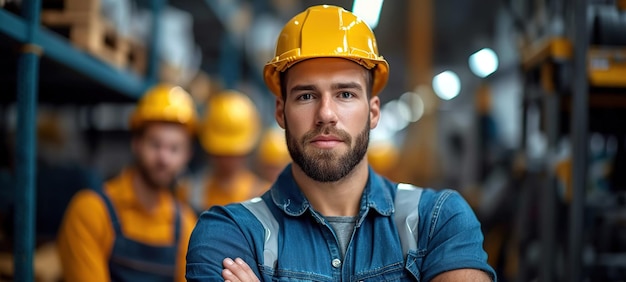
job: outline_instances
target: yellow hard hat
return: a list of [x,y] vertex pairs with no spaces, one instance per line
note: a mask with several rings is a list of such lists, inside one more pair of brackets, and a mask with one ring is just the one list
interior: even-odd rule
[[325,5],[311,7],[294,17],[285,25],[278,38],[274,58],[264,66],[264,80],[270,90],[277,96],[281,97],[280,84],[280,72],[284,72],[293,65],[303,60],[322,57],[335,57],[348,59],[358,63],[367,69],[373,70],[373,82],[372,95],[376,95],[383,89],[387,82],[389,73],[389,66],[385,59],[379,55],[375,37],[369,26],[363,21],[350,12],[340,7]]
[[214,155],[229,156],[245,155],[251,152],[259,138],[260,130],[260,118],[255,106],[251,100],[245,95],[236,91],[228,90],[219,93],[214,96],[209,98],[200,135],[201,144],[207,152]]
[[267,130],[263,136],[260,143],[258,152],[261,163],[269,165],[278,166],[284,166],[291,162],[291,158],[287,147],[286,142],[284,130],[274,127]]
[[196,111],[192,97],[181,87],[163,83],[157,85],[146,92],[144,96],[140,99],[136,108],[130,118],[130,128],[134,130],[142,126],[145,122],[158,121],[179,123],[185,126],[192,135],[195,131],[197,123],[197,116]]
[[399,153],[398,149],[392,142],[388,141],[376,141],[371,143],[368,149],[367,158],[368,156],[368,162],[376,172],[383,174],[388,173],[395,166],[397,161],[399,157]]

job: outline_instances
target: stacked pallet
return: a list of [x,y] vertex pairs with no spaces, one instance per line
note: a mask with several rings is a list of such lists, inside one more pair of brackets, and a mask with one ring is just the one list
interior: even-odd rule
[[50,29],[66,37],[74,45],[78,48],[118,68],[127,68],[131,62],[136,69],[138,64],[142,64],[141,59],[145,57],[145,48],[123,36],[117,31],[111,22],[103,17],[101,13],[101,5],[100,0],[45,0],[43,3],[43,10],[41,14],[41,22]]

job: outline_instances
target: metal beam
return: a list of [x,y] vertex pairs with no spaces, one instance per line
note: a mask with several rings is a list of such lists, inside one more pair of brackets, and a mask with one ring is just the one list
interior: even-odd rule
[[[161,29],[161,14],[163,10],[167,3],[167,0],[152,0],[150,3],[150,8],[152,13],[151,24],[151,32],[148,44],[149,47],[148,52],[148,56],[146,78],[146,83],[148,87],[151,86],[157,82],[159,78],[159,66],[160,60],[159,60]],[[139,94],[142,95],[143,93]]]
[[565,280],[574,282],[583,280],[582,250],[584,241],[584,219],[585,189],[587,181],[587,155],[588,133],[588,96],[587,55],[589,38],[587,16],[588,0],[579,0],[575,2],[574,21],[574,29],[575,33],[574,44],[575,48],[574,55],[573,103],[572,107],[571,126],[573,140],[572,190],[573,195],[569,213],[569,242],[567,266],[566,273],[570,276]]
[[[395,173],[394,180],[425,186],[433,186],[439,177],[440,171],[440,164],[436,149],[438,145],[437,131],[439,98],[435,96],[431,88],[433,55],[433,28],[434,0],[429,0],[423,1],[406,1],[405,5],[406,17],[408,21],[407,34],[408,38],[407,59],[407,74],[408,89],[415,89],[422,98],[425,105],[424,114],[418,122],[410,124],[406,130],[406,135],[402,149],[403,153],[399,160],[398,169]],[[417,166],[416,160],[420,160],[419,164],[429,164]]]
[[14,253],[15,281],[33,281],[33,258],[35,238],[35,204],[36,192],[35,187],[36,163],[36,134],[35,130],[36,118],[39,60],[41,53],[41,49],[35,40],[39,28],[41,0],[25,0],[22,4],[22,15],[26,21],[25,32],[25,38],[26,42],[18,60],[17,71],[17,124],[16,161],[17,165],[16,178],[17,188],[15,208],[15,240]]
[[27,30],[26,32],[27,25],[24,20],[8,11],[0,8],[0,32],[5,34],[19,42],[27,42]]

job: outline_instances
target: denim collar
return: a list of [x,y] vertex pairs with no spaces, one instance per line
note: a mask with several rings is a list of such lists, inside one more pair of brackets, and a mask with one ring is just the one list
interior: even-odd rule
[[[291,163],[283,171],[273,185],[270,191],[271,197],[276,206],[290,216],[301,216],[306,210],[310,208],[310,204],[293,177]],[[381,215],[386,216],[390,216],[394,210],[392,190],[395,192],[395,184],[376,174],[370,166],[368,169],[369,175],[360,204],[360,215],[365,215],[371,207]]]

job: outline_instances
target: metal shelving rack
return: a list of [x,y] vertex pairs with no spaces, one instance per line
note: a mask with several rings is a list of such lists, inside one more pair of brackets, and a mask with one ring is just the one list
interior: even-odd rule
[[[541,188],[534,193],[539,196],[539,217],[538,232],[534,235],[541,247],[541,257],[536,270],[540,281],[557,281],[557,273],[561,266],[556,263],[560,257],[560,248],[565,260],[562,266],[563,281],[582,281],[592,275],[597,275],[589,261],[584,259],[585,255],[589,256],[590,236],[590,219],[594,211],[588,200],[589,144],[590,131],[598,131],[598,122],[590,112],[623,109],[626,104],[626,85],[623,80],[625,76],[621,61],[616,68],[608,62],[605,69],[594,69],[590,63],[602,48],[624,52],[623,46],[616,46],[591,45],[593,30],[589,28],[590,21],[589,10],[593,3],[589,0],[576,0],[571,7],[572,23],[568,36],[553,36],[524,50],[521,57],[526,80],[525,91],[525,112],[528,104],[541,105],[542,130],[547,142],[547,153],[541,159],[541,168],[535,168],[533,177],[542,181],[532,183]],[[556,150],[558,140],[567,131],[571,138],[571,195],[562,201],[557,198],[556,177],[552,163]],[[624,268],[624,255],[598,253],[594,265],[600,262]],[[530,269],[522,259],[520,269],[521,281],[527,281],[528,277],[523,276]],[[524,229],[530,229],[532,224],[526,219]],[[524,123],[523,141],[528,133]]]
[[148,63],[146,76],[142,77],[130,72],[117,69],[75,48],[65,39],[40,25],[41,0],[23,0],[20,16],[0,8],[0,33],[21,44],[20,53],[17,62],[16,78],[17,120],[16,176],[17,183],[15,233],[15,281],[33,281],[33,256],[35,239],[34,220],[35,211],[36,139],[35,127],[37,111],[38,83],[40,77],[46,76],[46,73],[40,73],[39,65],[41,57],[45,56],[56,62],[84,75],[95,83],[103,84],[122,95],[132,99],[138,99],[145,90],[157,81],[158,67],[158,37],[160,29],[159,15],[166,4],[166,0],[151,0],[149,5],[152,12],[151,40],[148,44]]

